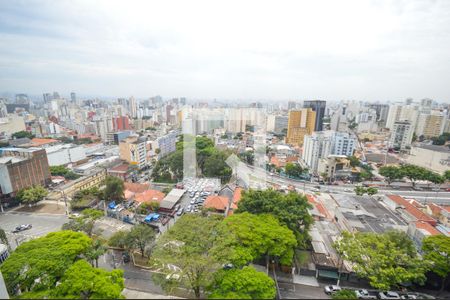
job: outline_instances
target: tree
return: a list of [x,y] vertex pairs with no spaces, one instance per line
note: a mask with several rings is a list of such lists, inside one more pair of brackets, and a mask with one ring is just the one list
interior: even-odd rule
[[65,273],[61,280],[61,283],[54,290],[50,292],[51,298],[55,298],[96,299],[124,299],[125,297],[121,295],[121,293],[124,287],[123,270],[116,269],[110,272],[106,271],[102,269],[94,268],[85,261],[83,260],[79,260],[70,267]]
[[98,210],[92,209],[86,209],[82,211],[81,216],[80,216],[71,220],[67,223],[63,224],[62,230],[71,230],[77,232],[85,232],[90,238],[93,234],[95,222],[103,216],[103,212]]
[[43,187],[39,185],[35,186],[34,186],[20,190],[17,194],[16,197],[21,203],[31,205],[36,203],[42,200],[46,197],[48,193],[46,189]]
[[[212,283],[214,272],[221,268],[223,261],[222,262],[215,257],[212,250],[215,245],[220,243],[226,233],[220,231],[221,218],[217,216],[202,217],[196,214],[185,214],[176,223],[159,238],[155,249],[153,252],[151,262],[167,274],[164,280],[177,286],[185,287],[191,289],[198,299],[201,295],[201,291]],[[172,282],[169,278],[178,278]]]
[[103,240],[99,238],[97,238],[92,241],[92,245],[88,248],[85,254],[85,256],[90,262],[92,266],[93,268],[94,266],[94,261],[95,263],[95,267],[98,268],[98,259],[105,253],[107,249]]
[[303,170],[299,164],[295,163],[288,162],[285,167],[285,171],[288,176],[297,177],[301,176],[303,172]]
[[112,176],[108,176],[105,181],[106,186],[104,190],[104,193],[105,201],[110,201],[112,200],[118,202],[122,202],[124,199],[124,182],[120,178]]
[[30,139],[34,138],[34,136],[31,132],[25,131],[19,131],[12,134],[12,136],[13,139],[25,138],[29,138]]
[[221,270],[216,273],[214,282],[209,289],[213,291],[208,298],[213,299],[274,299],[276,292],[275,284],[272,278],[250,266],[246,266],[241,269]]
[[0,242],[4,244],[5,244],[9,249],[10,245],[5,232],[1,227],[0,229]]
[[311,206],[308,202],[305,196],[292,192],[287,195],[269,188],[268,190],[251,190],[243,192],[241,200],[238,204],[238,213],[247,212],[254,214],[271,214],[276,217],[279,221],[293,231],[295,235],[300,248],[306,248],[309,240],[308,232],[310,225],[314,222],[308,210]]
[[63,275],[66,270],[77,260],[79,256],[83,255],[91,244],[91,239],[82,233],[70,231],[61,231],[50,233],[43,237],[38,238],[25,242],[18,246],[6,261],[2,264],[0,268],[10,295],[15,295],[19,288],[22,292],[33,291],[40,291],[54,288],[57,282]]
[[339,291],[338,291],[332,295],[332,299],[340,300],[341,299],[358,299],[358,298],[354,290],[343,289]]
[[127,239],[130,246],[131,247],[137,247],[140,251],[143,258],[146,246],[150,244],[154,240],[156,235],[154,229],[147,225],[143,224],[138,224],[140,225],[135,225],[128,234],[128,235]]
[[361,165],[361,163],[359,159],[355,156],[349,156],[348,158],[350,162],[350,165],[353,167],[357,167]]
[[[291,265],[294,252],[293,250],[297,243],[294,233],[284,225],[280,225],[279,221],[272,215],[268,214],[255,215],[245,212],[243,213],[238,213],[226,218],[223,222],[223,232],[228,232],[227,238],[223,240],[223,243],[216,249],[218,257],[225,252],[227,257],[223,257],[223,260],[229,260],[233,265],[241,267],[261,257],[266,257],[267,264],[270,257],[277,258],[284,265]],[[225,249],[231,250],[231,254],[223,250]]]
[[354,190],[356,195],[361,196],[362,196],[366,193],[366,189],[364,187],[360,186],[356,186]]
[[403,178],[403,173],[402,173],[400,168],[395,166],[384,166],[379,169],[379,174],[383,176],[388,183],[389,186],[394,180],[397,180]]
[[444,172],[444,175],[443,175],[446,180],[446,181],[450,181],[450,170],[448,170]]
[[360,180],[364,181],[367,180],[371,180],[373,177],[373,175],[370,170],[364,169],[363,168],[359,174],[359,176]]
[[422,248],[424,259],[431,261],[432,265],[432,271],[438,275],[442,278],[441,289],[442,292],[446,285],[446,280],[450,272],[450,237],[443,235],[438,235],[434,236],[429,236],[424,239],[422,244]]
[[342,258],[353,263],[353,269],[358,276],[368,279],[370,284],[375,288],[386,291],[391,289],[391,287],[398,287],[401,283],[412,282],[424,283],[425,277],[425,273],[429,264],[418,255],[413,243],[404,232],[391,231],[382,234],[358,232],[354,234],[347,232],[343,232],[341,239],[334,244],[335,248]]
[[123,249],[128,249],[130,245],[128,243],[128,232],[126,231],[117,231],[110,237],[108,241],[108,245],[112,247],[115,247]]
[[378,193],[378,189],[374,187],[369,187],[366,189],[366,193],[370,196],[374,195]]
[[414,187],[416,183],[416,180],[425,180],[428,178],[430,171],[425,168],[414,165],[407,164],[409,165],[404,165],[400,167],[401,173],[411,181],[413,186]]

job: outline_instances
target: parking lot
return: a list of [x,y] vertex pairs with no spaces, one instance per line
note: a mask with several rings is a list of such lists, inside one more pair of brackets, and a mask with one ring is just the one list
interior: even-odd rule
[[183,182],[184,188],[187,192],[183,196],[182,200],[180,202],[180,206],[183,210],[183,212],[190,213],[195,213],[200,211],[203,206],[206,199],[209,195],[213,195],[217,193],[221,188],[220,179],[212,178],[198,178],[194,179],[187,179]]

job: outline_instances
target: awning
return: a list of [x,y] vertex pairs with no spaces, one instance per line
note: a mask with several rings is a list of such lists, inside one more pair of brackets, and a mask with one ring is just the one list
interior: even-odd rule
[[108,206],[110,209],[114,209],[116,206],[115,201],[111,201],[113,202],[110,202]]
[[318,273],[318,277],[329,278],[334,279],[338,279],[338,273],[336,271],[324,270],[320,270],[319,268]]

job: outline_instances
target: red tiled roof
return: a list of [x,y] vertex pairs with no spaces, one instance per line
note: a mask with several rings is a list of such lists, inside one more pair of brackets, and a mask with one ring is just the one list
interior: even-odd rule
[[234,191],[233,198],[233,203],[237,205],[237,204],[241,199],[242,193],[242,189],[241,187],[237,187]]
[[150,185],[148,184],[141,184],[137,183],[125,182],[124,185],[124,189],[136,193],[142,193],[147,190],[149,189]]
[[[222,196],[218,196],[212,195],[214,196],[208,196],[205,201],[204,206],[206,208],[213,208],[220,211],[225,211],[228,204],[229,199],[226,197]],[[234,205],[235,206],[233,203],[232,206]]]
[[130,199],[133,197],[134,197],[135,193],[131,191],[127,190],[126,191],[125,189],[124,194],[125,199],[129,200]]
[[119,165],[114,167],[109,170],[111,171],[122,172],[126,172],[128,170],[129,166],[128,164],[121,164]]
[[450,206],[443,206],[443,207],[446,211],[450,212]]
[[400,206],[403,206],[407,212],[419,221],[423,221],[428,223],[432,225],[436,225],[437,221],[431,217],[420,210],[402,197],[397,195],[388,195],[389,198]]
[[433,216],[438,216],[442,213],[441,212],[444,208],[434,203],[430,203],[429,206],[429,207],[432,212]]
[[146,190],[145,192],[136,194],[135,196],[135,200],[138,202],[142,203],[145,202],[149,202],[154,201],[159,203],[164,199],[165,195],[165,194],[157,190]]
[[34,146],[40,146],[48,144],[56,143],[60,141],[59,140],[53,139],[38,138],[34,138],[31,140],[31,144]]
[[441,233],[433,226],[426,222],[418,221],[416,221],[415,224],[416,228],[419,229],[423,229],[427,231],[432,235],[440,235]]

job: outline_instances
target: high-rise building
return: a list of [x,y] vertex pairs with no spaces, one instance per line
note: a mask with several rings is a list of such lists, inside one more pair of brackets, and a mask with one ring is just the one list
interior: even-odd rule
[[330,155],[351,156],[356,148],[357,140],[353,134],[346,132],[324,131],[320,132],[315,132],[311,135],[306,135],[304,138],[304,143],[302,155],[302,158],[313,173],[317,172],[319,159],[326,158]]
[[267,131],[272,132],[279,134],[283,132],[283,130],[286,130],[288,126],[288,116],[274,115],[268,115],[267,120]]
[[76,103],[76,93],[75,92],[71,92],[70,97],[71,95],[71,102]]
[[391,131],[391,134],[389,142],[389,147],[393,148],[397,148],[401,150],[407,149],[407,148],[411,146],[412,139],[414,131],[414,127],[411,122],[407,121],[397,121],[399,122],[395,122]]
[[131,115],[132,118],[136,118],[137,116],[137,105],[136,101],[134,97],[130,97],[129,100],[129,111]]
[[55,91],[54,93],[53,91],[53,99],[60,99],[60,97],[59,93]]
[[48,93],[44,93],[43,96],[44,103],[50,102],[53,98],[52,99],[52,94]]
[[386,128],[392,130],[395,122],[400,121],[408,121],[412,124],[413,128],[415,128],[417,120],[418,120],[419,112],[419,106],[415,105],[394,104],[390,106],[387,120],[386,124]]
[[27,94],[16,94],[15,98],[15,102],[18,104],[29,104],[29,99]]
[[288,110],[293,110],[297,108],[297,102],[295,101],[289,101],[288,104]]
[[305,108],[298,110],[293,110],[289,111],[288,122],[287,134],[286,139],[286,143],[294,145],[303,145],[304,136],[312,134],[314,131],[315,126],[316,114],[311,108]]
[[375,110],[377,117],[378,126],[382,128],[386,127],[386,122],[388,117],[389,109],[389,105],[387,104],[381,104],[375,103],[369,105],[370,108]]
[[415,132],[417,136],[422,136],[422,135],[426,138],[438,137],[440,135],[444,132],[447,117],[446,112],[442,112],[437,110],[433,110],[428,113],[421,113],[419,115]]
[[316,114],[315,124],[314,131],[322,131],[323,129],[323,119],[325,115],[326,105],[326,101],[320,100],[316,100],[312,101],[304,101],[303,108],[311,108]]
[[119,149],[120,159],[124,160],[132,165],[136,165],[140,169],[144,168],[147,164],[146,139],[141,137],[135,136],[130,136],[120,141],[119,145]]
[[121,117],[114,117],[112,121],[113,121],[113,131],[115,131],[130,130],[131,128],[129,122],[129,120],[127,116],[123,116]]

